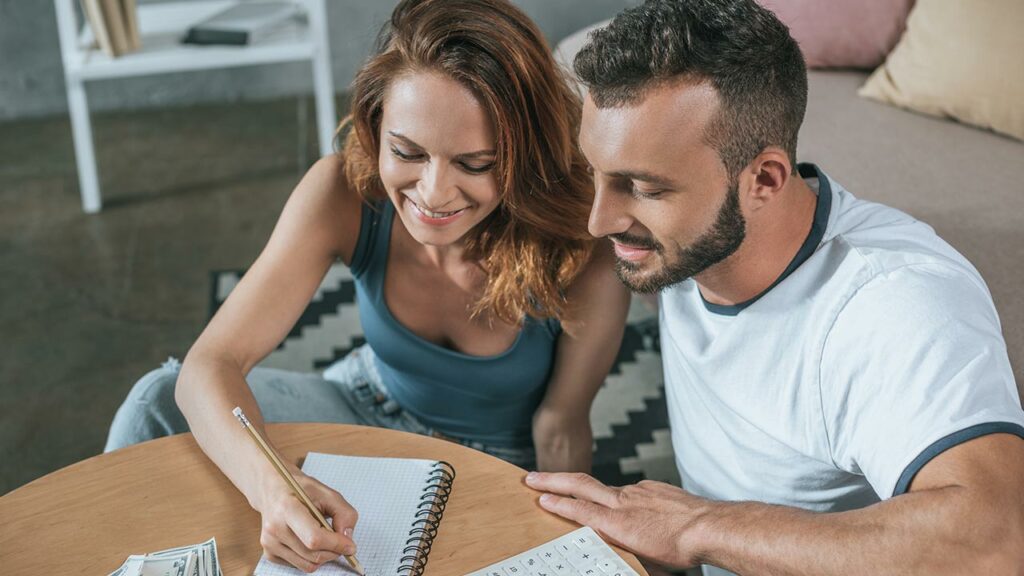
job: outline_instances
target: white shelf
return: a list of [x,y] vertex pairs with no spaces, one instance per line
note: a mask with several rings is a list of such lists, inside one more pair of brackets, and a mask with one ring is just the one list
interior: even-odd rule
[[302,8],[305,18],[296,18],[255,43],[242,46],[199,46],[180,43],[189,27],[243,0],[170,1],[137,6],[142,49],[113,59],[95,46],[90,28],[77,21],[74,6],[79,0],[53,0],[55,5],[79,180],[83,208],[86,213],[98,212],[102,207],[85,82],[178,72],[272,64],[297,61],[308,62],[312,70],[317,116],[317,126],[321,155],[330,155],[337,122],[326,20],[325,0],[290,0]]
[[66,74],[84,80],[96,80],[175,72],[310,60],[315,52],[308,25],[298,21],[288,23],[258,43],[242,46],[205,46],[182,44],[181,40],[190,26],[231,5],[238,4],[238,0],[213,0],[209,2],[169,2],[139,6],[139,22],[142,50],[112,58],[93,45],[93,36],[88,26],[84,26],[78,38],[78,50],[69,55],[66,65]]

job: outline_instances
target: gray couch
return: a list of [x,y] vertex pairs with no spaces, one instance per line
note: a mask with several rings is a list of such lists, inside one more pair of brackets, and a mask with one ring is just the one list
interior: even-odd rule
[[[814,162],[856,196],[896,207],[931,225],[939,235],[961,252],[979,269],[989,286],[1002,322],[1002,327],[1019,390],[1024,390],[1024,298],[1020,293],[1024,272],[1019,267],[1024,256],[1024,143],[952,121],[927,117],[860,98],[855,94],[867,77],[867,73],[846,71],[810,71],[809,76],[809,104],[798,147],[799,160]],[[586,29],[563,40],[556,49],[556,57],[567,67],[585,40]]]
[[815,162],[856,196],[894,206],[927,223],[977,267],[988,284],[997,307],[1019,390],[1024,390],[1024,303],[1020,290],[1024,277],[1021,266],[1024,244],[1024,143],[951,121],[916,114],[856,97],[856,91],[866,78],[867,73],[812,71],[809,76],[809,103],[797,153],[801,159]]

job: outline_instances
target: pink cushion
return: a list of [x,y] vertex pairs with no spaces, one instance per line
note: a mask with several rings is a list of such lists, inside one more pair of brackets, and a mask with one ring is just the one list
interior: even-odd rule
[[915,0],[758,0],[761,5],[773,11],[790,29],[792,36],[800,45],[809,67],[873,68],[881,64],[899,39],[904,29],[907,16]]

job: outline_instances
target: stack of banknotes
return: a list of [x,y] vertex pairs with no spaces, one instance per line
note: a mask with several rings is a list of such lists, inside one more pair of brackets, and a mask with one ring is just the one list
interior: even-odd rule
[[215,539],[212,538],[204,543],[165,550],[143,555],[132,555],[116,570],[108,576],[223,576],[219,564]]

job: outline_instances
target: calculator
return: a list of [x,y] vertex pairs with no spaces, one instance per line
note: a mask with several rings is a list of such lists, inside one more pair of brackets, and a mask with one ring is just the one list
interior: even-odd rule
[[465,575],[466,576],[640,576],[629,566],[589,527],[583,527],[524,552]]

